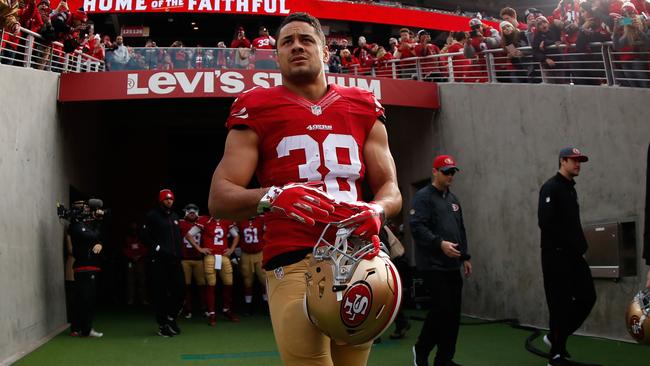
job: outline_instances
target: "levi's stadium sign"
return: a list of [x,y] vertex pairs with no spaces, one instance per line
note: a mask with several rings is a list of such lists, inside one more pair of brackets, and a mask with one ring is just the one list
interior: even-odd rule
[[[262,87],[267,88],[283,84],[280,72],[247,70],[223,70],[201,69],[199,70],[153,71],[135,71],[92,73],[67,73],[61,75],[58,100],[62,102],[116,100],[182,98],[218,98],[223,97],[232,98],[253,87]],[[336,74],[327,74],[327,82],[345,86],[356,86],[371,91],[383,104],[401,106],[434,109],[439,107],[437,84],[416,81],[358,77]]]
[[[450,31],[456,31],[469,30],[469,18],[453,14],[406,7],[377,5],[372,3],[329,0],[67,0],[69,9],[77,9],[82,8],[89,13],[197,13],[283,16],[296,12],[307,12],[320,19],[324,19],[405,26]],[[493,27],[498,28],[498,22],[483,21]],[[60,0],[52,0],[52,8],[56,7]]]

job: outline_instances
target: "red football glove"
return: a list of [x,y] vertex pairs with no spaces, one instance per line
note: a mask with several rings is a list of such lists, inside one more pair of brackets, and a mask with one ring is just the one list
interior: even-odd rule
[[271,187],[268,192],[261,201],[268,200],[271,210],[283,212],[287,216],[293,219],[314,227],[316,220],[323,221],[334,211],[334,207],[335,199],[322,190],[322,182],[310,182],[308,183],[291,183],[281,187]]
[[352,234],[368,240],[372,240],[372,237],[378,235],[382,225],[383,215],[383,208],[377,204],[373,203],[357,202],[340,202],[340,206],[341,206],[347,209],[354,209],[360,211],[350,218],[355,225],[359,225]]

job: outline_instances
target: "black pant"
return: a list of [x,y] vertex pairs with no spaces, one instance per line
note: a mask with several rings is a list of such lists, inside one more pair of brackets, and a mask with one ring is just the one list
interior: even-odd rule
[[438,348],[435,359],[434,365],[443,364],[453,359],[455,352],[460,322],[461,300],[463,281],[459,270],[451,271],[430,271],[422,273],[426,285],[430,292],[432,299],[429,311],[415,346],[417,352],[428,355],[436,345]]
[[549,323],[550,333],[549,337],[552,344],[551,355],[566,354],[566,345],[568,337],[580,327],[591,311],[596,301],[596,294],[590,270],[588,265],[582,256],[562,250],[546,249],[542,251],[542,269],[544,280],[544,285],[549,312]]
[[92,321],[94,316],[94,312],[96,293],[96,280],[97,272],[93,271],[88,271],[84,272],[74,272],[74,300],[72,310],[72,320],[71,331],[77,332],[86,337],[90,332],[92,328]]
[[182,308],[184,297],[184,276],[180,259],[172,256],[157,256],[151,260],[151,278],[153,286],[153,292],[156,316],[157,323],[162,326],[168,322],[170,318],[175,319]]

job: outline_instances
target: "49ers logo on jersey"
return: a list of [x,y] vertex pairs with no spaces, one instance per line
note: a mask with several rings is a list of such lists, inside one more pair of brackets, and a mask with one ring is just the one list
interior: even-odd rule
[[344,324],[349,327],[357,327],[363,323],[367,319],[372,303],[372,291],[368,284],[365,282],[360,281],[352,285],[345,293],[341,302],[340,312],[341,318]]
[[644,330],[639,317],[635,315],[630,318],[630,320],[628,326],[630,330],[630,333],[635,339],[640,340],[644,339]]

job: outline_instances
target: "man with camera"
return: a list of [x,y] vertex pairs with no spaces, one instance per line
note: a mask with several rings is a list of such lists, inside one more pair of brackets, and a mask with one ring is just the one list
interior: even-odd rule
[[90,199],[88,205],[85,205],[79,217],[74,217],[68,229],[69,241],[72,247],[72,254],[74,258],[74,298],[71,331],[72,336],[94,337],[98,338],[104,335],[92,329],[92,323],[94,312],[96,292],[96,275],[101,270],[99,255],[103,248],[100,228],[101,220],[103,216],[102,201],[97,199]]

